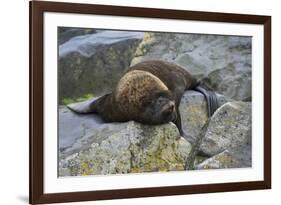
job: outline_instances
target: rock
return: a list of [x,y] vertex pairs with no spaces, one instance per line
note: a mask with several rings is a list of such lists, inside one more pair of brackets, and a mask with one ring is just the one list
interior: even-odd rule
[[87,94],[92,94],[96,96],[112,91],[113,88],[129,66],[137,47],[143,37],[143,32],[102,31],[97,33],[79,36],[72,38],[66,42],[59,46],[58,74],[59,80],[59,101],[61,105],[64,98],[78,98]]
[[71,53],[78,53],[84,56],[89,57],[97,53],[98,49],[97,47],[102,46],[109,47],[114,44],[120,42],[125,42],[128,40],[136,39],[140,41],[141,40],[143,39],[143,33],[141,32],[137,32],[117,31],[106,30],[104,31],[100,31],[100,32],[88,35],[77,36],[64,44],[59,46],[59,58],[61,58]]
[[207,77],[202,80],[204,83],[218,92],[237,100],[246,101],[251,101],[251,70],[247,70],[239,71],[234,67],[230,63],[230,65],[222,69],[220,69],[210,72]]
[[207,159],[199,164],[195,165],[195,169],[213,169],[232,168],[242,168],[251,167],[251,147],[247,146],[243,148],[243,152],[238,152],[226,150],[212,157]]
[[131,63],[131,65],[148,60],[157,60],[161,59],[167,61],[175,63],[185,68],[194,75],[200,78],[204,78],[214,90],[230,98],[237,100],[247,100],[251,99],[251,37],[227,36],[213,35],[191,34],[156,33],[146,32],[142,41],[138,47],[134,57]]
[[[196,140],[196,137],[198,137],[200,132],[207,121],[208,120],[207,105],[205,98],[200,92],[190,90],[185,92],[181,100],[181,102],[179,108],[180,114],[181,112],[182,125],[185,132],[188,136],[187,140],[192,143]],[[226,102],[230,100],[228,99],[222,95],[218,94],[217,95],[219,107],[226,103]]]
[[209,158],[207,157],[196,155],[194,160],[193,167],[197,168],[197,165],[201,163],[205,160]]
[[[71,111],[66,107],[64,106],[60,106],[59,109],[59,144],[60,152],[72,152],[73,154],[74,147],[74,143],[79,139],[84,136],[88,136],[88,132],[92,132],[93,128],[97,127],[102,126],[103,122],[101,118],[97,115],[93,114],[81,115],[75,113]],[[82,147],[76,146],[75,150],[78,150]]]
[[90,28],[86,29],[82,28],[62,27],[58,27],[58,41],[59,45],[60,45],[68,41],[69,40],[74,37],[88,34],[92,34],[98,32],[94,29]]
[[[115,174],[141,172],[163,171],[180,170],[184,170],[185,166],[185,161],[191,151],[191,145],[184,139],[180,137],[177,127],[172,123],[156,126],[143,125],[132,121],[124,123],[106,123],[100,126],[86,137],[88,147],[82,146],[80,147],[79,151],[69,154],[60,154],[59,169],[59,175],[62,176],[69,175],[73,176],[84,175]],[[79,140],[80,145],[84,137]]]
[[202,141],[200,148],[200,152],[204,155],[213,156],[226,150],[238,151],[241,146],[247,145],[251,143],[251,103],[243,102],[228,102],[218,109],[214,114],[210,120],[209,125],[207,129],[206,134]]

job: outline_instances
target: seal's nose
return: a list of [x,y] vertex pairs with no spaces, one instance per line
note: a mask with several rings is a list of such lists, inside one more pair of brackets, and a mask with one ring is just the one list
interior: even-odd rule
[[165,106],[163,110],[163,113],[166,114],[170,114],[174,112],[175,110],[175,103],[174,102],[170,102],[166,105]]
[[169,105],[168,110],[171,112],[173,112],[175,108],[175,103],[174,102],[170,102]]

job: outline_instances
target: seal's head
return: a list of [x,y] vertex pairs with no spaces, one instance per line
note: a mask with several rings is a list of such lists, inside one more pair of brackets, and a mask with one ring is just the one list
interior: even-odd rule
[[164,83],[157,77],[150,73],[145,71],[135,70],[129,72],[123,76],[119,82],[115,91],[115,101],[118,102],[118,108],[122,114],[122,116],[126,116],[126,119],[130,120],[134,120],[146,124],[161,124],[166,123],[170,121],[174,121],[177,115],[176,113],[174,96]]
[[143,110],[140,115],[139,119],[141,119],[142,123],[151,124],[161,124],[176,120],[177,116],[175,102],[172,95],[169,91],[160,91],[162,92],[151,93],[151,95],[148,95],[142,100],[142,104]]

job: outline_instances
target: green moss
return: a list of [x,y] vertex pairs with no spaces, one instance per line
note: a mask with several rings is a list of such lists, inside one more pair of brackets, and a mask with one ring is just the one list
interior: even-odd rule
[[63,100],[63,104],[66,105],[74,103],[79,102],[85,101],[94,97],[94,95],[92,94],[86,94],[81,97],[75,99],[69,98],[64,98]]
[[70,98],[64,98],[63,100],[63,104],[66,105],[76,102],[72,99]]
[[85,101],[94,97],[94,95],[92,94],[87,94],[83,96],[79,98],[78,98],[74,101],[79,102]]

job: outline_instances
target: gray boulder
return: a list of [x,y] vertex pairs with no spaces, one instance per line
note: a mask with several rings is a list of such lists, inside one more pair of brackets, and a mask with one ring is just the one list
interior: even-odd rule
[[88,28],[89,29],[81,28],[63,27],[58,27],[58,41],[59,45],[60,45],[66,42],[72,38],[78,36],[86,35],[88,34],[92,34],[97,32],[96,29]]
[[220,93],[223,93],[224,95],[237,100],[244,101],[251,101],[251,70],[247,69],[242,70],[238,70],[231,64],[226,67],[219,69],[213,71],[208,74],[208,76],[201,80],[204,82],[204,83],[215,90]]
[[79,147],[79,143],[74,144],[78,141],[83,137],[85,143],[86,145],[85,137],[89,135],[96,128],[102,126],[103,122],[101,118],[97,115],[94,114],[80,115],[71,111],[66,107],[64,106],[60,106],[59,109],[59,131],[59,140],[58,140],[60,152],[66,154],[72,153],[76,151],[81,149],[82,144],[81,142]]
[[58,74],[59,80],[59,101],[61,105],[63,103],[63,99],[68,98],[72,99],[79,98],[87,94],[93,94],[95,97],[111,91],[130,64],[132,58],[138,45],[141,41],[143,37],[143,32],[102,31],[97,33],[78,36],[72,38],[59,46]]
[[[59,176],[65,176],[92,175],[143,172],[161,171],[184,170],[186,160],[191,151],[191,145],[185,140],[179,136],[178,130],[174,124],[170,123],[157,126],[147,126],[132,121],[124,123],[108,123],[98,127],[94,132],[88,132],[89,136],[86,137],[87,147],[83,146],[75,153],[66,155],[61,152],[59,163]],[[79,141],[82,145],[81,141],[85,141],[84,136]]]
[[228,102],[218,109],[214,114],[210,120],[208,128],[200,146],[200,152],[204,155],[213,156],[222,152],[226,150],[230,150],[236,152],[240,151],[241,146],[250,145],[251,143],[251,103],[241,102]]
[[195,166],[195,169],[220,169],[233,168],[237,168],[248,167],[252,165],[248,163],[250,161],[242,160],[240,159],[242,158],[237,158],[235,152],[231,152],[227,150],[224,151],[210,158]]
[[242,168],[251,167],[252,165],[252,148],[251,143],[246,143],[238,146],[234,148],[230,148],[225,150],[224,151],[209,158],[203,157],[201,156],[198,160],[194,162],[194,168],[197,169],[215,169],[236,168]]

